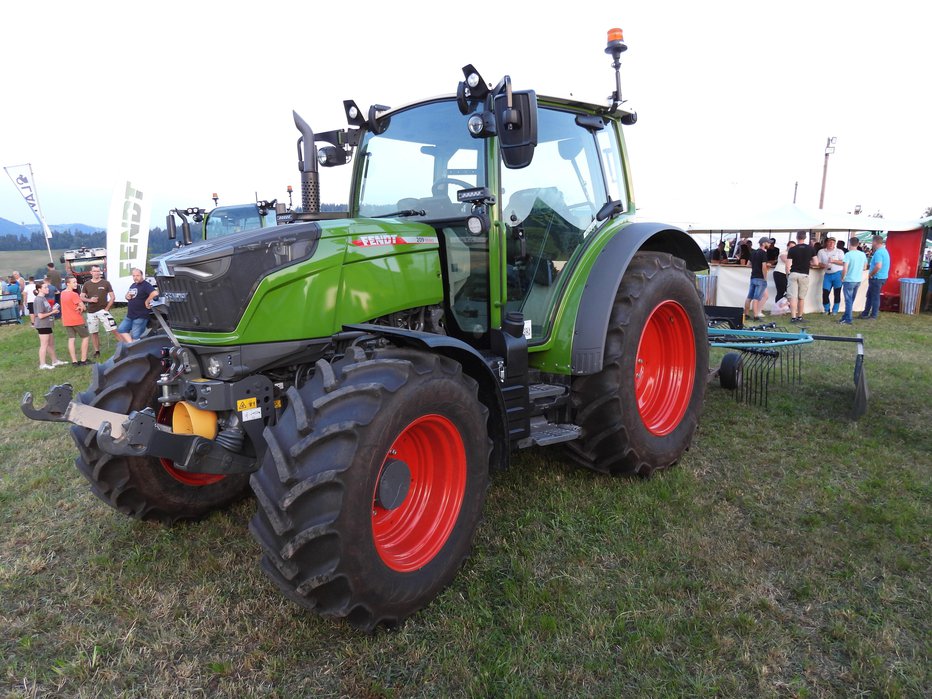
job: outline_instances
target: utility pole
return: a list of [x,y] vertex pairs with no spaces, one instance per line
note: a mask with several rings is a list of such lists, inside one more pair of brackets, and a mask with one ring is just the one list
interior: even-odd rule
[[825,149],[823,172],[822,183],[819,204],[820,211],[823,207],[829,158],[830,154],[834,153],[836,140],[836,137],[828,137]]
[[797,193],[798,189],[798,182],[797,180],[794,184],[793,204],[796,204]]

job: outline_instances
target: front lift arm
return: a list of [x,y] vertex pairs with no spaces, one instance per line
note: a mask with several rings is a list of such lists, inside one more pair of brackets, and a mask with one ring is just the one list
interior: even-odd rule
[[73,387],[69,384],[53,386],[45,396],[46,404],[41,408],[34,408],[32,394],[27,391],[21,402],[21,409],[26,416],[34,420],[71,423],[96,431],[97,446],[106,453],[117,455],[163,458],[172,461],[175,468],[194,473],[221,474],[245,473],[256,471],[256,458],[232,452],[215,441],[198,435],[175,433],[166,426],[158,424],[153,410],[148,408],[125,415],[86,405],[73,399]]

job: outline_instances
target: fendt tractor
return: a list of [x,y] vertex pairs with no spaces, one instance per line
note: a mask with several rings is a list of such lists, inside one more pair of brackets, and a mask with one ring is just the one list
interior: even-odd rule
[[[169,239],[175,240],[177,236],[177,228],[176,215],[182,222],[183,244],[188,245],[195,241],[190,224],[192,222],[198,224],[196,240],[209,240],[246,230],[268,227],[276,225],[276,217],[275,208],[278,200],[258,200],[250,204],[217,206],[209,211],[199,207],[178,208],[170,210],[166,220]],[[214,193],[214,201],[217,202],[217,197]],[[190,223],[187,217],[191,217]]]
[[[605,106],[514,89],[508,75],[492,87],[468,64],[455,94],[395,108],[344,103],[348,128],[316,134],[295,112],[303,211],[279,213],[278,225],[184,245],[156,260],[163,333],[118,347],[113,357],[97,367],[90,388],[74,397],[70,385],[52,387],[40,409],[27,393],[21,407],[30,418],[71,422],[78,466],[100,499],[131,517],[166,522],[197,518],[230,505],[252,487],[258,506],[249,528],[262,550],[262,567],[274,583],[297,604],[365,630],[398,623],[430,602],[451,581],[471,550],[492,471],[505,467],[515,450],[533,446],[561,448],[572,461],[603,473],[647,475],[676,463],[691,442],[703,402],[709,350],[705,316],[693,271],[707,268],[701,251],[685,232],[667,224],[631,221],[635,208],[622,127],[637,120],[620,98],[620,55],[627,49],[620,30],[611,30],[606,51],[613,59],[616,87]],[[348,213],[320,213],[319,169],[354,163]]]

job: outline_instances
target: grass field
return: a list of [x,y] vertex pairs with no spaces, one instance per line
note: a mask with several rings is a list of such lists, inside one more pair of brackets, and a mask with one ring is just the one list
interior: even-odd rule
[[[447,591],[398,630],[360,636],[346,625],[312,616],[284,599],[258,569],[259,549],[246,530],[255,506],[249,499],[202,522],[168,528],[133,521],[97,501],[72,463],[76,450],[64,426],[25,420],[17,404],[27,389],[40,397],[54,380],[85,387],[90,369],[66,367],[37,372],[36,334],[27,327],[0,326],[0,523],[0,693],[13,697],[350,697],[533,696],[926,697],[931,695],[930,500],[932,486],[932,316],[885,315],[853,327],[865,334],[871,399],[868,415],[855,424],[845,417],[853,397],[853,346],[822,342],[806,349],[802,385],[773,387],[768,408],[737,404],[730,394],[711,384],[696,442],[678,466],[648,481],[610,479],[572,467],[557,451],[522,451],[510,470],[494,478],[474,553]],[[828,318],[813,317],[811,331],[841,335]]]
[[[45,250],[27,250],[25,251],[0,251],[0,274],[5,279],[14,271],[18,271],[26,278],[37,273],[40,269],[44,271],[49,261],[49,252]],[[59,261],[64,249],[51,249],[52,259],[59,271],[63,273],[63,264]]]

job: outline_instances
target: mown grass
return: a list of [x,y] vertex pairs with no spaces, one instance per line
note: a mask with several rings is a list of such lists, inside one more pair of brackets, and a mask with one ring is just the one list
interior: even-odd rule
[[[50,260],[48,250],[25,250],[21,251],[0,251],[0,272],[5,280],[14,270],[19,271],[27,279],[41,270],[43,275],[47,264]],[[60,273],[64,273],[64,266],[59,260],[65,249],[51,249],[51,257]]]
[[[495,477],[473,555],[449,589],[399,629],[363,636],[343,625],[308,614],[282,598],[256,566],[260,550],[245,530],[255,505],[249,499],[202,522],[168,528],[132,521],[96,500],[72,464],[75,450],[63,426],[26,420],[17,406],[26,389],[41,396],[52,381],[85,385],[89,370],[69,367],[38,373],[35,334],[26,327],[0,326],[0,524],[0,680],[6,696],[128,697],[689,696],[930,696],[930,497],[932,316],[887,315],[852,329],[866,334],[870,412],[856,424],[845,417],[853,397],[853,346],[822,342],[806,349],[802,385],[772,387],[768,408],[737,404],[729,394],[711,384],[696,443],[677,467],[648,481],[610,479],[572,467],[556,450],[521,452],[510,470]],[[813,332],[841,334],[826,318],[811,318]]]

